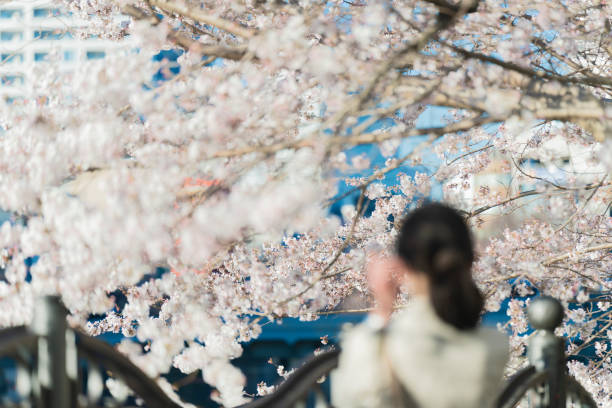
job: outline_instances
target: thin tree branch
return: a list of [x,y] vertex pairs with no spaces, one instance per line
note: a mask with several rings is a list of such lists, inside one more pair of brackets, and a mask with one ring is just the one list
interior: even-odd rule
[[504,205],[516,200],[526,197],[536,195],[544,194],[547,192],[542,192],[534,190],[522,192],[514,196],[494,204],[486,205],[479,208],[473,211],[469,212],[465,212],[466,218],[471,218],[487,211],[493,208]]
[[527,177],[531,179],[539,180],[551,185],[556,188],[562,190],[567,190],[567,188],[563,186],[557,184],[547,179],[537,176],[528,174],[521,168],[519,164],[517,164],[513,156],[512,155],[511,159],[516,169],[522,174]]
[[[582,350],[585,348],[595,339],[601,334],[605,332],[608,328],[612,327],[612,321],[611,321],[600,329],[597,333],[594,334],[588,338],[579,346],[576,349],[571,352],[572,355],[576,355]],[[605,313],[602,317],[604,317],[607,315],[611,315],[612,313],[611,311]]]
[[575,274],[581,277],[599,285],[607,289],[612,289],[612,288],[602,281],[589,276],[584,274],[581,272],[572,268],[567,267],[559,265],[549,265],[548,267],[559,269],[566,270]]
[[596,188],[594,188],[591,194],[587,198],[580,209],[579,209],[570,217],[559,227],[553,232],[557,234],[560,230],[565,228],[578,214],[584,210],[590,201],[597,192],[602,185],[605,180],[607,176],[604,176]]
[[[422,49],[432,38],[437,38],[439,32],[448,28],[468,10],[479,2],[476,0],[467,0],[456,7],[450,17],[446,14],[439,16],[435,23],[427,29],[415,40],[407,44],[397,51],[380,66],[373,77],[358,95],[354,101],[336,114],[328,122],[328,126],[334,125],[336,135],[342,128],[350,112],[360,110],[371,95],[380,81],[395,65],[404,56],[415,53]],[[438,1],[445,3],[445,6],[450,6],[444,0]]]
[[[508,203],[525,197],[542,194],[543,195],[550,194],[550,191],[545,191],[529,190],[518,194],[505,200],[492,204],[483,206],[471,212],[463,211],[466,217],[467,218],[471,218],[493,208],[504,205]],[[559,188],[562,192],[566,192],[582,190],[589,190],[593,189],[600,188],[603,185],[596,184],[590,184],[583,187],[567,187]],[[610,185],[610,183],[605,183],[604,185]]]
[[551,265],[551,264],[571,258],[574,255],[583,255],[587,253],[604,250],[608,249],[612,249],[612,242],[603,244],[587,248],[583,250],[574,252],[570,252],[562,255],[550,258],[542,262],[542,265],[547,266]]
[[396,160],[388,166],[375,172],[371,175],[361,184],[352,188],[340,195],[329,200],[325,203],[325,207],[330,206],[340,201],[358,190],[363,190],[374,181],[379,179],[386,174],[398,168],[402,165],[409,159],[421,151],[424,146],[430,144],[435,140],[435,136],[430,136],[428,140],[424,141],[411,152]]
[[233,22],[214,16],[209,15],[194,9],[189,9],[178,4],[162,0],[150,0],[151,5],[155,6],[167,11],[193,20],[202,24],[211,25],[235,35],[249,39],[253,37],[256,33],[256,31],[243,27]]
[[[233,157],[253,153],[274,153],[284,149],[297,149],[307,147],[313,147],[322,141],[313,137],[293,141],[283,142],[265,146],[249,146],[243,148],[216,152],[208,158],[218,158]],[[426,135],[434,135],[441,136],[448,133],[454,133],[468,130],[474,127],[483,125],[489,123],[500,121],[500,118],[490,117],[478,117],[478,118],[463,120],[444,127],[437,127],[420,129],[414,128],[403,134],[402,138]],[[397,137],[397,135],[391,132],[377,134],[369,133],[364,133],[351,136],[339,136],[333,137],[327,140],[327,145],[357,145],[375,143],[379,143],[386,140]]]
[[462,159],[473,154],[486,150],[495,146],[492,144],[488,144],[480,148],[470,151],[455,158],[445,165],[449,166]]
[[318,278],[311,282],[308,286],[298,293],[280,302],[279,305],[284,305],[293,300],[303,295],[313,288],[317,283],[324,279],[327,279],[350,270],[351,268],[328,275],[327,273],[340,257],[344,251],[351,243],[356,226],[363,213],[363,212],[366,207],[364,204],[365,198],[365,192],[363,189],[358,201],[355,215],[353,218],[350,230],[341,247],[336,252],[336,253],[332,259],[323,270]]
[[556,80],[563,83],[584,84],[594,86],[601,86],[612,87],[612,79],[603,77],[596,77],[590,76],[583,78],[577,78],[554,74],[547,73],[543,71],[539,71],[524,67],[512,62],[505,61],[483,54],[470,51],[458,46],[456,46],[446,41],[438,41],[443,45],[453,50],[467,58],[475,59],[496,65],[509,70],[514,71],[529,77],[536,77],[544,79]]

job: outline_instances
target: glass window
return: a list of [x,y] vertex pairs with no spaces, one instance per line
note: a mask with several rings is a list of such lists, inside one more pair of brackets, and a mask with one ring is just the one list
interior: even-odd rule
[[48,56],[48,52],[37,52],[35,53],[34,54],[34,61],[44,61],[46,60]]
[[60,9],[58,8],[35,8],[33,11],[33,17],[36,18],[56,17],[61,15]]
[[0,76],[0,84],[3,85],[13,86],[16,85],[23,85],[24,83],[24,77],[21,75],[4,75]]
[[23,16],[23,14],[22,10],[10,9],[2,9],[4,10],[0,10],[0,19],[9,19],[18,18]]
[[65,50],[63,53],[63,57],[64,61],[74,61],[76,58],[76,54],[74,50]]
[[23,38],[23,32],[2,31],[1,33],[0,31],[0,41],[13,41],[22,40]]
[[34,39],[45,40],[52,40],[69,39],[73,38],[70,32],[59,30],[34,30]]
[[105,56],[105,52],[101,51],[87,51],[86,56],[87,59],[90,60],[99,59],[103,59]]
[[18,104],[24,101],[24,97],[22,96],[13,96],[9,97],[6,97],[5,100],[7,104]]
[[23,54],[6,53],[2,53],[1,55],[0,53],[0,64],[7,64],[14,63],[23,62]]

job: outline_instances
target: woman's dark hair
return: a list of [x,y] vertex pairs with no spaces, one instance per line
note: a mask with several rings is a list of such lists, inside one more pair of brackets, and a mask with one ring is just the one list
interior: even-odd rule
[[459,329],[470,329],[477,325],[483,306],[483,298],[471,277],[471,267],[474,260],[474,252],[471,234],[462,216],[455,210],[443,204],[433,203],[421,207],[410,213],[403,222],[397,245],[398,257],[419,273],[425,273],[430,281],[430,297],[435,311],[442,320]]

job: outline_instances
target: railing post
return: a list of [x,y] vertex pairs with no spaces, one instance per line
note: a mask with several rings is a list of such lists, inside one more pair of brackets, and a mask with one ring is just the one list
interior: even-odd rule
[[70,383],[66,369],[66,339],[67,327],[66,318],[67,312],[57,296],[45,296],[36,301],[32,326],[32,330],[39,336],[38,345],[38,363],[37,374],[40,391],[39,398],[45,408],[67,408],[72,405],[70,395]]
[[554,334],[554,329],[562,323],[564,313],[563,308],[559,301],[551,297],[540,297],[532,302],[528,309],[528,316],[531,326],[536,330],[529,341],[527,354],[531,364],[538,371],[547,371],[548,403],[550,408],[566,408],[565,384],[566,368],[563,340]]

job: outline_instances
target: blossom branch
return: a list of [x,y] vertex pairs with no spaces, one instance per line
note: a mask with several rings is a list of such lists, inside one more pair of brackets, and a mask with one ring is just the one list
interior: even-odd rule
[[542,265],[547,266],[557,262],[569,259],[575,256],[582,255],[593,252],[612,249],[612,243],[607,243],[599,245],[587,248],[583,250],[573,252],[569,252],[565,254],[550,258],[546,260],[542,261]]
[[446,41],[438,41],[442,44],[467,58],[476,59],[488,63],[496,65],[508,70],[514,71],[529,77],[534,77],[544,79],[555,80],[569,84],[582,84],[594,86],[599,86],[612,87],[612,79],[603,77],[590,76],[582,78],[569,77],[556,74],[547,73],[544,71],[539,71],[524,67],[512,62],[505,61],[483,54],[467,50],[466,49],[452,44]]
[[[396,138],[397,134],[386,132],[388,133],[365,133],[349,136],[337,136],[322,141],[315,137],[310,137],[294,141],[282,142],[266,146],[250,146],[232,150],[218,151],[208,158],[219,158],[240,156],[252,153],[261,153],[268,154],[277,152],[286,149],[296,149],[309,147],[313,147],[322,142],[330,146],[351,146],[375,143],[379,143],[392,138]],[[431,135],[440,136],[451,133],[466,131],[478,126],[499,121],[500,118],[489,116],[463,120],[444,127],[420,128],[415,128],[403,133],[402,138],[426,135]]]
[[363,188],[362,190],[357,203],[356,212],[353,218],[349,232],[340,248],[336,252],[334,256],[331,260],[321,272],[320,276],[312,282],[305,288],[297,294],[285,299],[278,304],[284,305],[293,300],[300,297],[313,288],[316,284],[322,280],[336,276],[351,269],[350,267],[337,273],[327,274],[328,272],[338,260],[344,251],[351,243],[358,221],[363,215],[363,211],[367,208],[364,204],[365,198],[365,191]]
[[172,13],[189,18],[200,23],[214,26],[228,32],[248,39],[253,37],[257,32],[254,31],[227,20],[206,14],[196,10],[192,10],[175,3],[162,0],[150,0],[151,5],[155,6]]

